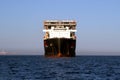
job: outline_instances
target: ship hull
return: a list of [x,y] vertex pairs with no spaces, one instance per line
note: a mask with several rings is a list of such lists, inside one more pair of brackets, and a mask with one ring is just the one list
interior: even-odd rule
[[64,38],[50,38],[52,39],[48,39],[44,40],[44,46],[45,56],[48,57],[75,57],[75,52],[76,44],[76,40],[71,38],[72,39]]

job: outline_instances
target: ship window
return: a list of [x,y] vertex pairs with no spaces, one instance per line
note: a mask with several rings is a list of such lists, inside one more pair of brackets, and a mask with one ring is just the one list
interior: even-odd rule
[[48,29],[51,29],[51,26],[48,26]]
[[51,24],[56,24],[56,22],[51,22]]
[[62,21],[61,24],[64,24]]
[[69,22],[64,22],[64,24],[69,24]]
[[73,25],[72,29],[74,30],[75,28]]

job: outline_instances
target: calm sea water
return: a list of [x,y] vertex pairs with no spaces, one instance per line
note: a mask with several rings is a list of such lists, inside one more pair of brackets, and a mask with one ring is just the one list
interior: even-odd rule
[[120,80],[120,56],[116,57],[118,56],[79,56],[72,58],[46,58],[42,56],[0,56],[0,80]]

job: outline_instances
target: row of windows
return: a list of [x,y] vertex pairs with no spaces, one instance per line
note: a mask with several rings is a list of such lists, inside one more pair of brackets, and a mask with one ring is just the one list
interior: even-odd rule
[[58,28],[64,28],[68,27],[70,29],[75,29],[75,26],[45,26],[45,29],[51,29],[51,27]]
[[43,24],[76,24],[76,22],[46,22]]

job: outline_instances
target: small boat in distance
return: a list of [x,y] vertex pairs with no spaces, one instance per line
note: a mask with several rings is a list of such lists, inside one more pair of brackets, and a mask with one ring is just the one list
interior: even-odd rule
[[2,49],[0,52],[0,55],[6,55],[8,53]]

